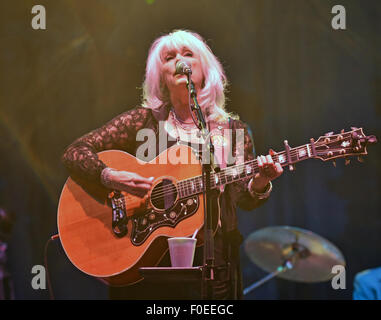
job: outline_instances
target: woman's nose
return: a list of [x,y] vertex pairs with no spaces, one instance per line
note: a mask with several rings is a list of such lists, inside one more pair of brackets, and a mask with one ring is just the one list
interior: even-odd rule
[[175,59],[175,63],[176,65],[178,61],[188,61],[187,56],[180,53],[177,53]]
[[178,62],[182,60],[183,60],[183,56],[179,53],[176,54],[175,64],[176,66],[177,62]]

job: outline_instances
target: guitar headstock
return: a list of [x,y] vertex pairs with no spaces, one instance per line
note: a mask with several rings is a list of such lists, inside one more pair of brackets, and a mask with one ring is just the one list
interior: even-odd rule
[[333,160],[339,158],[345,158],[353,156],[358,156],[360,162],[362,161],[360,156],[367,154],[367,145],[376,143],[377,139],[374,135],[366,136],[361,128],[352,127],[351,130],[346,132],[343,129],[339,134],[335,134],[332,132],[327,133],[325,136],[321,136],[318,140],[314,142],[314,146],[316,151],[315,158],[318,158],[324,161]]

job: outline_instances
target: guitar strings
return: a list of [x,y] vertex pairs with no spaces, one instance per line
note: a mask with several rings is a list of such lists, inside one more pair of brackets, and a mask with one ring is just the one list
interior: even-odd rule
[[[176,193],[180,193],[183,191],[186,193],[189,188],[194,189],[202,187],[203,181],[202,176],[197,176],[180,181],[177,186],[173,184],[156,188],[153,191],[151,195],[151,200],[156,200],[162,198],[163,194],[171,192],[172,195]],[[228,177],[232,177],[234,181],[234,177],[238,177],[243,174],[237,174],[237,172],[244,172],[244,167],[250,166],[250,173],[246,173],[245,176],[250,175],[247,179],[257,173],[256,171],[259,167],[257,164],[257,159],[253,159],[245,163],[226,168],[222,171],[211,176],[211,187],[215,187],[218,186],[218,183],[214,184],[216,175],[219,181],[224,179],[228,182],[234,182],[232,181],[228,181]],[[309,148],[310,144],[306,144],[301,146],[293,148],[290,148],[290,158],[297,156],[299,151],[303,149]],[[281,156],[287,155],[287,151],[282,151],[271,156],[273,161],[277,159],[275,158]],[[321,146],[327,146],[327,144],[331,144],[333,142],[337,142],[337,140],[332,140],[332,142],[327,143],[325,142],[321,143],[315,142],[314,146],[317,148]],[[316,151],[317,155],[324,154],[324,153]],[[345,132],[343,135],[343,138],[338,141],[344,140],[348,137],[344,138]],[[246,177],[241,177],[237,180],[242,180]],[[347,148],[339,148],[347,151]],[[289,165],[287,162],[283,165],[285,166]],[[311,158],[309,154],[307,158]],[[335,150],[340,150],[338,149],[332,149]]]
[[[256,169],[258,169],[258,165],[255,163],[258,159],[253,159],[243,164],[232,166],[234,167],[229,167],[225,169],[219,173],[214,174],[214,176],[218,176],[219,180],[222,180],[224,178],[234,176],[238,176],[242,174],[233,175],[232,173],[236,171],[243,171],[243,167],[250,166],[251,166],[251,169],[254,169],[254,174]],[[198,177],[194,177],[187,179],[181,181],[181,188],[184,189],[190,187],[192,183],[196,182],[196,183],[203,177],[201,176],[196,176]],[[160,190],[169,191],[174,189],[173,185],[169,186],[164,186],[160,188],[157,188]],[[291,152],[291,156],[295,156],[297,151],[298,150],[294,150]],[[272,156],[275,161],[274,157],[278,156],[282,153],[278,153],[278,154]],[[212,176],[211,178],[211,182],[215,181],[214,180]],[[157,195],[158,193],[159,192],[154,193]],[[197,185],[201,185],[201,183]],[[193,180],[195,181],[190,181]]]
[[[156,200],[162,197],[166,193],[173,191],[171,194],[179,193],[183,190],[186,194],[187,189],[192,188],[190,190],[202,187],[203,180],[201,175],[183,180],[177,186],[173,185],[165,186],[154,189],[154,197],[150,196],[152,200]],[[214,184],[214,177],[217,176],[219,181],[223,180],[225,178],[227,182],[234,182],[232,181],[228,181],[226,177],[238,177],[243,174],[232,174],[238,171],[243,171],[245,167],[250,165],[252,170],[249,177],[241,177],[237,180],[248,178],[258,172],[255,171],[260,167],[257,164],[257,159],[252,160],[247,162],[246,163],[227,168],[211,177],[211,187],[217,187],[218,183]],[[308,145],[308,144],[290,150],[290,157],[296,156],[299,150]],[[271,156],[273,157],[273,162],[277,156],[285,154],[287,152],[283,151]],[[325,143],[321,144],[315,144],[315,146],[326,145]],[[322,153],[317,152],[318,155]],[[335,150],[340,150],[338,149],[332,149]],[[289,164],[285,164],[285,166]]]
[[[215,174],[215,176],[218,175],[220,180],[227,177],[232,176],[232,173],[242,170],[242,167],[250,165],[254,170],[254,175],[256,169],[259,169],[255,162],[258,160],[254,159],[243,164],[237,165],[233,167],[226,168],[223,172]],[[187,179],[182,181],[179,190],[186,189],[190,187],[193,182],[193,188],[196,183],[197,188],[201,186],[202,182],[200,176]],[[160,191],[167,192],[178,189],[173,185],[169,186],[165,186],[161,188],[156,189],[155,195],[160,197]],[[295,156],[296,154],[302,147],[294,148],[290,153],[291,157]],[[281,152],[271,157],[273,158],[280,155],[286,152]],[[211,176],[211,184],[213,185],[214,180]],[[232,177],[240,176],[242,174],[236,174]],[[240,178],[243,179],[243,177]]]
[[[154,189],[155,192],[151,193],[155,196],[151,196],[151,199],[154,200],[161,198],[165,194],[171,191],[175,191],[174,193],[180,192],[184,191],[185,193],[187,189],[193,189],[193,190],[197,189],[202,188],[203,181],[202,176],[198,176],[192,178],[181,181],[181,183],[177,184],[178,188],[174,185],[167,186],[161,187]],[[232,174],[228,174],[234,171],[234,169],[229,170],[225,170],[219,174],[214,174],[214,176],[219,175],[219,180],[223,180],[225,177],[228,182],[228,177],[232,177]],[[211,177],[211,187],[213,188],[219,184],[214,184],[215,178]],[[251,173],[255,175],[258,166],[254,166],[254,167]],[[190,182],[190,179],[195,180],[192,182]],[[234,168],[242,167],[240,165]],[[237,177],[242,174],[236,174]],[[246,162],[246,166],[251,164],[247,163]]]
[[[172,191],[172,194],[180,192],[183,190],[185,191],[190,188],[194,189],[202,186],[202,176],[198,176],[183,180],[176,186],[172,184],[167,186],[164,186],[154,189],[154,197],[150,199],[155,200],[161,198],[164,193],[168,193]],[[255,170],[249,174],[254,175],[256,170],[258,169],[257,160],[258,159],[254,159],[245,163],[231,167],[226,168],[219,173],[214,174],[214,177],[211,177],[211,184],[214,188],[217,184],[213,186],[214,180],[213,178],[217,176],[219,180],[225,179],[228,183],[227,177],[233,176],[233,178],[242,174],[236,174],[238,170],[243,172],[244,168],[243,167],[249,166]],[[290,149],[290,157],[292,158],[298,155],[301,150],[308,148],[311,144],[307,144]],[[286,151],[283,151],[271,156],[273,160],[276,160],[276,157],[287,155]],[[327,143],[319,143],[315,142],[315,147],[327,146]],[[286,162],[284,166],[288,165]],[[241,177],[240,180],[245,178]],[[335,140],[332,141],[335,142]],[[307,157],[310,158],[310,156]]]
[[[193,182],[193,189],[201,187],[203,183],[202,176],[196,176],[198,177],[193,177],[182,181],[176,186],[173,184],[169,186],[159,187],[161,188],[154,189],[154,191],[151,195],[151,200],[156,200],[162,198],[163,194],[167,194],[171,191],[175,191],[170,193],[172,195],[179,193],[183,190],[185,192],[190,187],[189,180],[196,180]],[[217,173],[213,175],[221,175],[225,178],[233,176],[225,173],[230,173],[233,171],[238,171],[234,168],[238,168],[244,166],[250,165],[253,170],[250,174],[254,175],[259,167],[257,164],[257,159],[254,159],[242,164],[231,167],[225,168],[223,172]],[[219,184],[213,185],[214,180],[211,176],[211,188],[215,187]],[[329,149],[335,151],[345,149],[347,152],[347,148],[341,148],[339,149]],[[319,156],[327,152],[319,152],[315,153]],[[292,152],[290,152],[290,156],[295,155],[296,151],[295,150]],[[286,152],[281,152],[271,157],[274,157],[281,154]],[[239,180],[245,179],[245,177],[241,177]],[[182,184],[179,189],[178,187],[181,182]],[[219,176],[219,181],[223,180]],[[124,199],[122,197],[115,199]],[[229,181],[225,180],[228,182],[232,182],[234,181]],[[195,183],[197,187],[194,187]],[[153,193],[156,196],[152,196]],[[288,164],[285,164],[286,167]],[[192,194],[188,195],[191,196]]]

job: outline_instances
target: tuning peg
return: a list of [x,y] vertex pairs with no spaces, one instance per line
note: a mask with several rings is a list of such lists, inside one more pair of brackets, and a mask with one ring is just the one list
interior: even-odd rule
[[377,141],[377,140],[376,136],[372,135],[370,136],[368,136],[366,137],[367,143],[372,144],[376,143]]
[[345,165],[349,165],[351,160],[349,159],[345,159]]
[[332,163],[335,168],[336,168],[336,161],[334,160],[332,160]]
[[346,131],[343,129],[342,128],[341,133],[344,133]]
[[332,131],[324,134],[326,135],[324,136],[329,136],[333,135],[334,132]]
[[295,171],[295,169],[296,169],[294,165],[289,165],[289,170],[291,171]]
[[273,149],[269,149],[269,155],[273,156],[277,154],[276,153]]
[[364,159],[362,157],[358,156],[357,158],[360,163],[363,163],[364,161]]

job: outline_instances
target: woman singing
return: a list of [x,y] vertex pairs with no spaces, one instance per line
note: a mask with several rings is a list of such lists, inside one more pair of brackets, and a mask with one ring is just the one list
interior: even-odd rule
[[[157,135],[155,148],[157,153],[161,152],[159,144],[160,122],[168,139],[167,148],[176,143],[182,143],[195,145],[202,144],[204,138],[199,135],[190,110],[186,75],[176,73],[176,64],[180,61],[185,62],[192,70],[191,78],[197,93],[197,98],[206,120],[210,132],[217,132],[216,136],[222,137],[218,133],[230,128],[234,134],[238,130],[244,133],[241,143],[238,138],[230,141],[212,139],[216,149],[231,147],[237,160],[239,152],[243,157],[242,161],[255,159],[253,144],[248,126],[225,110],[225,91],[227,80],[221,65],[201,36],[189,31],[178,30],[154,40],[149,52],[143,89],[143,98],[142,105],[119,115],[101,127],[83,136],[72,143],[64,152],[63,161],[71,175],[76,175],[90,182],[101,184],[112,190],[121,190],[143,198],[150,189],[153,181],[153,177],[143,177],[134,172],[114,170],[98,159],[97,153],[109,149],[118,149],[137,156],[137,151],[142,142],[136,136],[140,129],[152,129]],[[259,172],[254,178],[226,185],[220,197],[221,220],[214,237],[216,272],[219,273],[213,286],[213,298],[218,299],[236,299],[242,297],[241,275],[239,261],[239,248],[242,238],[237,228],[236,206],[246,210],[252,210],[265,202],[270,194],[272,188],[271,181],[278,177],[283,171],[280,163],[273,163],[270,155],[257,157]],[[111,298],[149,299],[158,299],[168,297],[171,290],[181,291],[177,297],[201,298],[180,284],[175,288],[159,288],[148,285],[143,282],[124,288],[111,289]],[[194,265],[202,265],[202,247],[196,249]],[[227,160],[216,155],[216,162],[223,167],[231,164]],[[168,256],[162,260],[162,265],[169,265]]]

